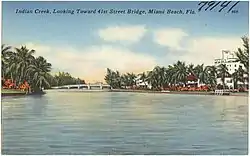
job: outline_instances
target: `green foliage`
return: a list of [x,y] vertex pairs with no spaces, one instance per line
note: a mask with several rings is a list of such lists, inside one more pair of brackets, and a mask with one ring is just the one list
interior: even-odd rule
[[[223,85],[221,86],[225,86],[225,78],[231,76],[229,73],[227,68],[225,64],[222,64],[217,67],[213,66],[204,66],[204,64],[198,65],[196,66],[192,64],[188,65],[181,61],[178,61],[172,65],[170,65],[166,68],[167,67],[161,67],[157,66],[151,71],[138,74],[140,80],[146,84],[147,81],[151,85],[153,90],[159,90],[165,87],[172,86],[185,86],[188,80],[187,79],[188,75],[192,75],[199,79],[201,83],[208,85],[213,88],[217,87],[216,86],[216,78],[221,78]],[[243,45],[244,49],[240,49],[236,52],[237,60],[244,65],[245,69],[240,68],[232,75],[235,83],[240,82],[244,82],[243,74],[249,74],[249,42],[248,37],[242,37]],[[106,82],[114,88],[121,88],[121,86],[133,86],[135,83],[135,77],[128,73],[120,76],[118,71],[115,72],[108,68],[107,70],[107,74],[105,77]]]
[[217,71],[219,79],[220,77],[223,84],[224,87],[225,85],[225,78],[230,76],[229,71],[228,73],[228,69],[225,64],[220,64],[218,67]]
[[85,83],[84,80],[79,80],[81,79],[71,77],[68,73],[59,73],[59,75],[53,76],[50,74],[52,66],[50,63],[48,63],[46,59],[41,56],[36,57],[34,56],[35,52],[35,50],[30,50],[23,46],[20,48],[15,48],[12,50],[11,46],[6,46],[3,44],[1,48],[2,48],[2,55],[1,53],[2,61],[2,77],[5,79],[12,79],[12,81],[16,83],[16,85],[22,84],[25,81],[27,81],[31,87],[32,90],[35,91],[41,90],[44,86],[44,88],[49,88],[52,86],[59,85],[74,84],[81,83]]
[[244,65],[245,69],[244,69],[246,74],[249,75],[249,38],[245,36],[243,38],[242,36],[243,45],[244,49],[238,48],[238,50],[239,51],[235,52],[235,54],[237,58],[236,62],[237,61],[238,61]]
[[65,72],[59,72],[59,73],[52,77],[51,78],[51,86],[61,86],[66,85],[81,84],[85,84],[85,81],[80,79],[81,78],[76,78],[72,77],[69,73]]
[[116,88],[121,88],[121,81],[122,77],[121,77],[119,72],[117,71],[112,71],[111,69],[107,68],[107,74],[104,79],[105,79],[105,80],[111,87]]
[[244,83],[245,82],[244,77],[244,71],[241,66],[232,74],[234,84],[234,88],[238,88],[238,84],[237,86],[238,82],[243,82]]
[[[221,77],[224,85],[225,77],[230,76],[228,72],[228,70],[225,65],[221,65],[217,68],[214,66],[204,66],[203,64],[195,66],[193,65],[185,65],[185,62],[177,61],[173,66],[169,65],[167,68],[165,67],[156,66],[153,70],[146,73],[147,72],[145,72],[138,74],[139,79],[146,85],[146,81],[147,82],[151,85],[153,90],[160,90],[165,87],[176,86],[186,86],[186,85],[188,81],[187,77],[191,74],[195,76],[195,77],[201,81],[199,82],[210,86],[214,88],[216,87],[216,79],[217,77]],[[112,71],[112,70],[108,68],[107,73],[105,77],[105,81],[114,88],[125,88],[129,86],[131,87],[135,85],[136,83],[136,75],[132,73],[128,73],[124,74],[121,77],[118,71]]]
[[126,88],[127,86],[131,86],[131,87],[136,84],[135,77],[136,79],[136,75],[132,73],[127,73],[122,75],[117,71],[112,71],[111,69],[107,68],[107,73],[105,77],[106,78],[104,78],[107,83],[108,84],[113,88],[120,88],[124,87]]

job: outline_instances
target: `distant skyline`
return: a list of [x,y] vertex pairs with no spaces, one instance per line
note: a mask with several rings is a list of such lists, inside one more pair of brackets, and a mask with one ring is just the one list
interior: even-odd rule
[[[106,68],[110,68],[122,72],[132,72],[136,73],[151,70],[155,65],[166,66],[179,60],[195,64],[201,63],[212,64],[215,58],[221,57],[221,53],[222,49],[234,51],[242,45],[241,37],[245,35],[249,35],[248,14],[249,6],[247,1],[240,2],[235,8],[239,11],[237,14],[213,11],[206,11],[197,12],[198,2],[179,1],[173,2],[92,2],[27,2],[2,2],[2,43],[19,47],[24,44],[30,49],[36,50],[36,56],[40,55],[46,58],[48,62],[52,63],[53,72],[64,71],[69,72],[72,76],[84,79],[88,82],[104,81],[104,77],[106,73]],[[16,9],[35,9],[40,8],[53,10],[68,9],[75,9],[79,8],[84,9],[139,9],[143,10],[152,9],[174,9],[178,10],[187,8],[196,11],[195,15],[188,14],[182,15],[127,15],[93,14],[89,15],[73,14],[46,14],[42,15],[34,14],[16,14]]]

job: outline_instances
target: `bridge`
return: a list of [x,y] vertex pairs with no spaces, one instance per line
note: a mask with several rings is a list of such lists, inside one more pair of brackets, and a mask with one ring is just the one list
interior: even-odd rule
[[101,89],[99,90],[106,89],[111,89],[113,88],[109,85],[107,84],[103,84],[99,83],[101,84],[84,84],[68,85],[60,86],[52,87],[52,89],[89,89],[87,90],[96,89]]

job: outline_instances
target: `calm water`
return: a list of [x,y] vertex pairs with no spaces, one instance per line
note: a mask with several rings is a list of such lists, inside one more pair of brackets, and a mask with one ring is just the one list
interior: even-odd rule
[[17,97],[13,98],[5,97],[2,100],[2,153],[5,154],[152,154],[247,154],[248,148],[248,97],[234,97],[191,95],[144,94],[138,93],[56,93],[51,91],[43,97]]

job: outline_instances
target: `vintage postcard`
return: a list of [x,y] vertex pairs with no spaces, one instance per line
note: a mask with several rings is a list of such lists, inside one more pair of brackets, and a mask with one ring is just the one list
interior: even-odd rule
[[83,1],[2,1],[2,33],[1,76],[2,138],[1,151],[3,155],[182,155],[248,155],[248,149],[249,42],[249,1],[243,1]]

